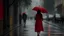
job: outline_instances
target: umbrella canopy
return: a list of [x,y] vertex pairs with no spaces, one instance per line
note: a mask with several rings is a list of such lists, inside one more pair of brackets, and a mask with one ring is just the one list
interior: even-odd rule
[[21,13],[21,15],[26,14],[26,12],[22,12],[24,13]]
[[34,7],[32,10],[38,11],[39,10],[43,13],[48,13],[48,12],[45,8],[41,7]]
[[26,12],[21,13],[24,14],[26,14]]

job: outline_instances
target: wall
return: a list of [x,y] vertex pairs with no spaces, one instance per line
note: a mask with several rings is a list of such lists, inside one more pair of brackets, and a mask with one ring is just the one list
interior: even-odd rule
[[[13,5],[9,7],[9,13],[10,11],[9,15],[10,13],[10,18],[9,16],[10,20],[10,30],[13,30],[13,14],[14,10]],[[13,36],[13,31],[11,31],[10,34],[10,36]]]
[[0,0],[0,20],[3,20],[3,0]]
[[49,14],[53,14],[54,12],[54,0],[44,0],[44,6],[48,11]]
[[0,35],[4,34],[3,33],[3,0],[0,0]]
[[62,4],[62,0],[55,0],[55,7],[60,4]]
[[62,0],[62,14],[64,18],[64,0]]

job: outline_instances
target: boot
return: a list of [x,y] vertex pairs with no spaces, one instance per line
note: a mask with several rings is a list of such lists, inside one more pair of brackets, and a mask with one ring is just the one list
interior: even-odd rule
[[39,35],[40,34],[36,35],[39,36]]

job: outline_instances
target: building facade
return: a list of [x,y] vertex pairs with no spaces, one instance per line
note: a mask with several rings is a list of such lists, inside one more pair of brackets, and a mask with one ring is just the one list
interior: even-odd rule
[[64,0],[62,0],[62,14],[64,18]]
[[44,0],[44,7],[49,11],[47,12],[51,14],[54,13],[53,10],[54,12],[54,0]]
[[55,4],[54,8],[57,9],[56,7],[60,7],[61,3],[62,5],[62,0],[55,0]]

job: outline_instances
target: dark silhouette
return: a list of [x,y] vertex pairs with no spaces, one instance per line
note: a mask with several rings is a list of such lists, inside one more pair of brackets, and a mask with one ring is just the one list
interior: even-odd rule
[[24,26],[25,28],[26,26],[27,14],[25,13],[23,13],[22,18],[23,18]]
[[56,21],[56,16],[54,14],[53,21],[57,22]]
[[40,10],[38,10],[35,18],[36,21],[35,26],[35,32],[37,32],[37,36],[39,36],[40,32],[43,31],[44,31],[42,24],[42,19],[43,21],[42,14],[41,15]]

